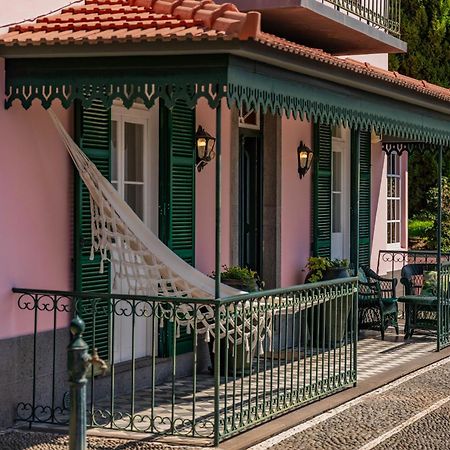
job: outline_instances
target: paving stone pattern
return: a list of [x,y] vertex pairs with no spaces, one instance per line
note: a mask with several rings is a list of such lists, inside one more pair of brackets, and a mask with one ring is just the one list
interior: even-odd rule
[[[65,436],[47,433],[33,432],[23,432],[13,430],[0,435],[0,450],[68,450],[68,438]],[[112,439],[88,437],[88,450],[105,450],[199,450],[199,447],[185,446],[175,446],[161,443]]]
[[[450,363],[422,374],[376,396],[369,397],[361,403],[354,406],[334,416],[327,420],[281,442],[271,449],[276,450],[289,450],[293,449],[312,450],[347,450],[358,449],[369,442],[386,433],[440,400],[446,398],[450,392]],[[377,450],[400,450],[404,449],[413,450],[431,450],[450,449],[450,405],[447,404],[405,428],[397,434],[374,447]]]

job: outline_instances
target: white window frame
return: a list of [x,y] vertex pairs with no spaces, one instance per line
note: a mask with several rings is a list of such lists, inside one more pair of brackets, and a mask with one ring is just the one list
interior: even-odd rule
[[[387,155],[386,166],[386,217],[386,241],[388,249],[396,249],[401,248],[402,236],[402,159],[398,154],[392,153],[391,155]],[[389,196],[389,186],[391,178],[398,180],[398,193],[394,196]],[[394,224],[394,233],[397,234],[395,228],[398,227],[398,241],[393,242],[389,242],[389,236],[388,229],[390,224]],[[389,158],[396,158],[396,165],[398,173],[393,174],[389,172]],[[394,205],[394,215],[396,216],[392,219],[388,219],[389,207],[390,201],[399,205],[397,209]],[[398,218],[395,214],[398,210]]]
[[[111,120],[117,122],[118,126],[118,142],[117,161],[119,170],[117,172],[118,179],[111,182],[117,183],[119,195],[124,198],[125,191],[125,184],[138,184],[143,185],[143,221],[156,235],[158,231],[158,208],[159,200],[158,196],[159,188],[158,180],[159,170],[159,108],[157,103],[153,108],[147,109],[144,104],[135,103],[132,108],[128,109],[123,106],[120,101],[115,101],[112,107]],[[143,147],[144,151],[143,158],[143,182],[124,182],[124,165],[125,161],[124,146],[124,122],[140,124],[144,126]]]

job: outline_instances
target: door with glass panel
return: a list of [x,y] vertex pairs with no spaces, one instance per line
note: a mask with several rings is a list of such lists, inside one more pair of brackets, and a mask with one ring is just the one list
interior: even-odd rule
[[333,127],[332,132],[332,171],[331,214],[332,223],[331,224],[331,259],[348,259],[350,256],[350,244],[349,240],[350,218],[350,138],[348,130],[342,127]]
[[[157,170],[158,136],[154,134],[155,129],[150,111],[135,107],[128,110],[120,106],[113,106],[112,113],[112,159],[111,163],[112,183],[121,196],[152,231],[157,232],[158,215],[157,206]],[[125,361],[131,359],[133,351],[135,358],[151,355],[154,335],[151,324],[151,320],[139,314],[135,314],[134,321],[131,312],[132,304],[126,300],[116,302],[114,318],[114,334],[113,339],[115,362]],[[125,281],[119,279],[112,268],[112,292],[118,294],[129,294],[129,288]]]

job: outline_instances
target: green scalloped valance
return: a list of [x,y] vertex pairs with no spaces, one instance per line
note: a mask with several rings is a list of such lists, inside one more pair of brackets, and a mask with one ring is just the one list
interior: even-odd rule
[[159,97],[170,108],[178,98],[185,100],[190,107],[194,107],[200,98],[205,98],[213,109],[222,98],[226,98],[229,104],[245,105],[252,108],[261,108],[274,114],[299,117],[331,124],[340,123],[353,128],[370,129],[401,138],[436,144],[450,145],[450,116],[374,94],[263,64],[224,55],[209,55],[201,65],[194,63],[194,58],[182,57],[127,57],[47,59],[42,65],[37,65],[36,60],[18,59],[6,60],[6,108],[10,107],[15,100],[19,100],[24,108],[29,108],[34,100],[39,100],[44,108],[49,108],[54,100],[59,100],[66,109],[77,99],[86,107],[95,99],[100,99],[107,107],[116,99],[121,99],[126,107],[130,107],[138,98],[150,109]]

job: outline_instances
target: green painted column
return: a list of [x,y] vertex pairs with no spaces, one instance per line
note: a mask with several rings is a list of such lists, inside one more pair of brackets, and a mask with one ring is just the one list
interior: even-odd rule
[[437,280],[438,312],[438,327],[437,346],[437,350],[440,351],[441,347],[442,320],[442,304],[441,281],[442,259],[442,188],[443,155],[443,150],[442,145],[438,145],[438,193],[437,228],[437,268],[438,276]]
[[221,294],[220,290],[221,276],[220,274],[221,270],[221,105],[219,101],[216,111],[216,171],[215,175],[216,179],[215,186],[215,278],[215,322],[214,361],[214,440],[214,445],[218,446],[220,439],[219,433],[220,413],[220,303],[219,299]]

